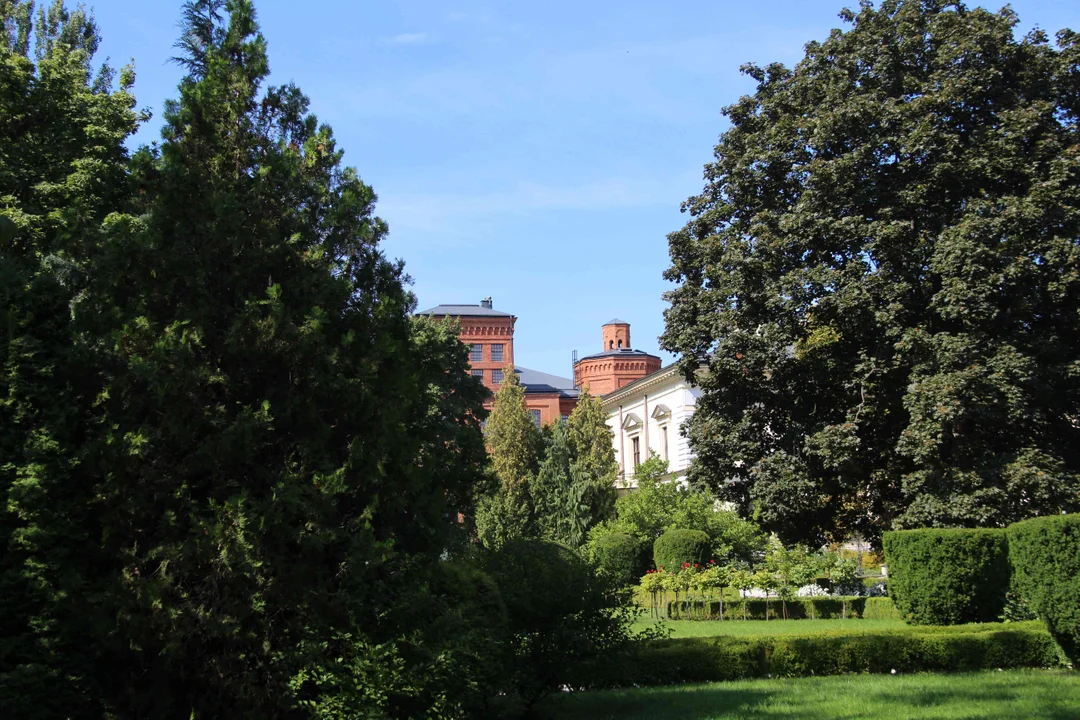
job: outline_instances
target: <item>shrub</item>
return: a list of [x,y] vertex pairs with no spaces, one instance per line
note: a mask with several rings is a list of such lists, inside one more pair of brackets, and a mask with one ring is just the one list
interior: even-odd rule
[[679,569],[684,563],[695,564],[704,564],[709,560],[710,544],[708,535],[701,531],[681,529],[674,529],[666,532],[657,539],[653,546],[653,555],[656,568]]
[[903,617],[890,597],[869,597],[864,599],[864,603],[862,614],[862,619],[901,619]]
[[[723,609],[725,620],[740,620],[744,619],[751,620],[766,620],[766,608],[770,619],[782,619],[782,605],[773,600],[766,604],[765,598],[747,598],[743,599],[725,601]],[[813,601],[813,617],[820,619],[838,619],[843,617],[845,599],[847,603],[847,617],[854,618],[863,617],[863,608],[867,598],[855,597],[844,598],[833,596],[816,598]],[[687,602],[681,601],[668,603],[668,618],[673,619],[700,619],[704,617],[715,618],[719,617],[720,605],[717,601],[704,602],[697,600]],[[810,598],[798,597],[787,601],[788,619],[807,619],[812,617]]]
[[649,570],[648,546],[627,533],[611,533],[597,537],[589,544],[589,553],[597,570],[609,578],[619,587],[625,587],[638,581]]
[[528,711],[539,699],[563,686],[580,687],[589,685],[593,676],[610,656],[626,649],[630,643],[630,608],[619,601],[623,593],[609,593],[609,585],[596,575],[590,566],[567,547],[547,541],[515,539],[486,554],[484,568],[496,581],[506,608],[514,660],[506,670],[511,692],[504,700],[518,700],[523,707],[511,709]]
[[620,665],[620,676],[608,678],[609,685],[660,685],[731,680],[772,676],[789,677],[844,674],[854,672],[867,673],[946,671],[969,671],[994,668],[1056,667],[1061,665],[1061,657],[1050,636],[1038,623],[1018,623],[1007,626],[987,625],[944,627],[910,627],[884,630],[846,631],[799,636],[727,636],[655,640],[639,653],[629,665]]
[[897,607],[908,622],[918,625],[944,625],[996,621],[1002,613],[1010,576],[1006,530],[1000,529],[920,529],[884,533],[883,542],[890,575],[889,593]]
[[1009,527],[1010,557],[1014,574],[1014,587],[1046,624],[1050,632],[1074,665],[1080,664],[1080,515],[1062,515],[1022,521]]

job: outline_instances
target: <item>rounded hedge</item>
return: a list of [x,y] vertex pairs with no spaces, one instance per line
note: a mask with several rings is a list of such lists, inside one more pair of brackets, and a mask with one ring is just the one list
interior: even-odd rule
[[1049,631],[1075,666],[1080,664],[1080,515],[1073,514],[1032,519],[1014,524],[1008,528],[1009,550],[1013,571],[1014,587],[1046,624]]
[[685,563],[696,564],[703,564],[708,561],[711,550],[709,538],[705,532],[685,529],[674,529],[666,532],[655,541],[653,547],[653,556],[656,569],[665,568],[669,570],[677,570]]
[[884,534],[883,541],[889,576],[889,594],[900,612],[909,623],[919,625],[947,625],[997,621],[1004,608],[1010,573],[1007,532],[1003,529],[923,529],[888,532]]
[[635,584],[649,570],[649,559],[646,553],[647,545],[627,533],[612,533],[596,538],[590,545],[591,558],[600,573],[609,578],[619,586]]

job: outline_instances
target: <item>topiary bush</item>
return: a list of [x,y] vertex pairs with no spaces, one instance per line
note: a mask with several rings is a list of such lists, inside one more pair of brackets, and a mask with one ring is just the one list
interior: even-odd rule
[[650,560],[647,553],[648,545],[626,533],[610,533],[595,538],[589,545],[589,552],[592,562],[599,572],[609,579],[618,587],[625,587],[636,583],[649,570]]
[[902,619],[902,615],[896,607],[891,598],[885,597],[869,597],[864,599],[864,604],[862,614],[862,619]]
[[854,673],[967,672],[984,669],[1033,667],[1038,668],[1060,667],[1062,659],[1049,633],[1036,622],[953,627],[878,629],[858,631],[856,621],[850,630],[802,635],[766,635],[677,638],[654,641],[607,681],[609,686],[664,685],[771,677],[803,677]]
[[1073,514],[1040,518],[1019,522],[1008,528],[1010,558],[1014,575],[1014,586],[1030,607],[1046,624],[1049,631],[1075,666],[1080,666],[1080,515]]
[[909,623],[919,625],[947,625],[997,621],[1003,610],[1010,577],[1007,534],[1004,529],[922,529],[889,532],[884,534],[883,541],[890,578],[888,586],[890,595],[899,611]]
[[674,571],[682,567],[683,563],[698,564],[704,564],[710,559],[709,555],[711,551],[709,537],[705,532],[685,529],[673,529],[664,533],[654,542],[653,549],[654,564],[657,569],[664,568]]

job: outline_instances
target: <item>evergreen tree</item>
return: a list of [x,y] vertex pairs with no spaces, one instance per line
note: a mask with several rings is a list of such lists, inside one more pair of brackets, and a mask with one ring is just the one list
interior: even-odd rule
[[[260,90],[268,69],[265,45],[249,0],[195,0],[186,5],[180,60],[190,72],[166,110],[162,145],[127,160],[121,143],[134,126],[130,95],[94,90],[82,59],[67,88],[38,83],[26,58],[26,4],[5,3],[4,101],[19,112],[54,113],[32,125],[0,124],[15,140],[27,170],[11,179],[3,162],[4,202],[19,228],[14,247],[4,246],[4,293],[25,293],[28,279],[40,275],[39,296],[20,296],[7,307],[2,476],[8,503],[3,532],[19,554],[3,557],[5,611],[22,585],[37,593],[4,626],[3,705],[22,717],[251,717],[460,715],[451,678],[452,653],[427,646],[422,601],[442,555],[462,538],[456,515],[467,510],[486,460],[480,431],[483,391],[468,375],[465,350],[448,329],[410,318],[414,303],[400,262],[387,261],[378,248],[387,226],[373,214],[375,195],[342,161],[331,131],[308,113],[308,100],[293,85]],[[78,16],[48,13],[37,45],[47,45],[37,73],[44,78],[50,57],[80,58],[92,47],[86,32],[64,30]],[[55,204],[32,214],[33,192],[56,193]],[[46,120],[67,145],[42,143]]]
[[1041,30],[1016,39],[1017,17],[1009,7],[994,13],[951,0],[887,0],[841,14],[852,27],[806,46],[806,56],[795,68],[746,66],[758,89],[724,111],[732,123],[716,147],[703,192],[684,204],[692,219],[669,239],[672,264],[665,277],[681,285],[670,293],[663,347],[681,355],[688,378],[705,362],[708,370],[696,379],[703,392],[688,432],[697,460],[693,475],[789,541],[860,534],[873,539],[890,526],[1003,526],[1022,518],[1078,509],[1080,484],[1080,373],[1080,185],[1076,181],[1079,35],[1062,30],[1053,48]]
[[485,545],[497,546],[512,538],[538,538],[540,530],[531,486],[538,468],[538,450],[541,445],[541,434],[526,408],[524,390],[513,368],[508,366],[505,373],[505,379],[495,394],[494,402],[487,420],[485,434],[492,470],[497,481],[495,489],[480,502],[477,511],[477,530]]
[[100,469],[83,447],[95,424],[94,402],[103,389],[104,378],[73,324],[71,306],[88,288],[88,258],[102,243],[102,224],[110,213],[127,209],[131,194],[126,175],[128,155],[123,144],[139,124],[131,91],[135,76],[130,67],[120,71],[118,88],[110,67],[91,68],[100,37],[94,21],[82,8],[69,12],[59,0],[35,10],[32,1],[0,1],[0,219],[6,230],[0,238],[0,644],[0,708],[17,718],[100,717],[104,714],[97,642],[111,627],[115,617],[96,601],[109,589],[102,571],[111,565],[98,546],[102,532],[94,483],[88,477]]
[[599,398],[590,395],[586,387],[581,395],[576,406],[567,420],[569,445],[574,459],[588,475],[598,483],[605,483],[613,487],[618,475],[618,466],[615,457],[612,431],[607,424],[607,418]]
[[582,490],[582,500],[589,509],[589,529],[612,516],[617,496],[615,485],[618,477],[618,465],[615,459],[613,436],[600,400],[585,389],[567,421],[567,434],[572,460],[572,469],[584,486]]
[[531,488],[538,527],[542,536],[576,548],[584,543],[587,532],[600,520],[594,517],[589,503],[592,481],[572,459],[566,424],[560,422],[553,425],[551,442]]

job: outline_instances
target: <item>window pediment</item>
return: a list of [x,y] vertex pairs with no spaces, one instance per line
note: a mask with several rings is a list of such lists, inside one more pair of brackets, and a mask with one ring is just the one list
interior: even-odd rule
[[669,407],[663,404],[657,404],[651,414],[651,418],[659,420],[671,417],[671,411]]
[[627,413],[622,423],[622,428],[627,431],[639,430],[643,424],[641,418],[634,413]]

